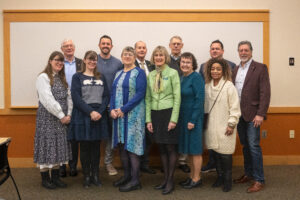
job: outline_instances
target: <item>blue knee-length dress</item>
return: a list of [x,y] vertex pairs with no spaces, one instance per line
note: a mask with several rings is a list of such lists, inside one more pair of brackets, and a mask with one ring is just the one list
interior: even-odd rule
[[[180,130],[179,139],[179,152],[185,154],[195,155],[202,154],[203,150],[203,146],[202,142],[203,134],[202,129],[204,110],[204,105],[205,85],[202,77],[196,72],[192,72],[190,75],[181,77],[181,103],[179,119],[179,126]],[[194,124],[196,126],[192,130],[188,130],[187,126],[189,122]]]

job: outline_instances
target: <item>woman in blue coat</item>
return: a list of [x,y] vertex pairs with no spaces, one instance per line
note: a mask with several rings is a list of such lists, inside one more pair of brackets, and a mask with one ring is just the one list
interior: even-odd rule
[[181,187],[182,185],[184,189],[189,189],[200,186],[202,182],[200,175],[202,162],[202,153],[203,149],[202,144],[202,129],[204,110],[204,91],[205,85],[202,76],[195,72],[197,65],[196,59],[192,53],[186,52],[181,55],[180,62],[180,68],[184,75],[181,78],[181,103],[179,121],[180,130],[179,143],[179,152],[183,154],[187,154],[191,157],[189,159],[191,163],[191,171],[190,176],[184,181],[180,182]]
[[120,179],[114,182],[114,186],[119,187],[119,191],[126,192],[133,190],[140,189],[141,187],[139,180],[139,173],[140,165],[139,156],[144,155],[145,131],[145,100],[144,100],[146,91],[147,81],[145,72],[140,68],[135,66],[135,61],[136,57],[134,49],[131,47],[125,47],[122,52],[121,56],[124,69],[117,72],[112,88],[110,104],[111,116],[114,119],[113,124],[112,147],[119,147],[121,160],[124,170],[124,176]]
[[99,179],[100,147],[100,141],[107,138],[108,134],[106,122],[107,119],[104,113],[109,101],[109,97],[106,82],[104,78],[97,70],[97,53],[93,51],[88,51],[85,55],[82,64],[82,71],[73,75],[72,79],[71,96],[72,94],[73,106],[72,117],[69,129],[68,139],[71,140],[79,141],[80,145],[80,158],[84,176],[84,181],[83,186],[87,189],[91,183],[97,186],[101,186],[101,182]]

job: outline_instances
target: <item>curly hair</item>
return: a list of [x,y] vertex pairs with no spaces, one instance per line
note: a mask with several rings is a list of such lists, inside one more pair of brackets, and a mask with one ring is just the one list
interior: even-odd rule
[[217,63],[221,65],[222,69],[222,77],[226,80],[231,81],[231,71],[228,62],[224,59],[212,58],[206,62],[205,65],[204,70],[205,82],[208,83],[212,80],[211,73],[211,69],[213,64]]
[[[48,60],[48,62],[45,68],[41,73],[45,73],[47,74],[50,81],[50,85],[53,86],[53,73],[52,67],[50,62],[57,56],[59,61],[64,62],[64,57],[62,53],[58,51],[53,51],[55,52],[52,52]],[[65,75],[64,65],[63,63],[63,68],[58,72],[58,76],[62,82],[66,89],[68,86]]]

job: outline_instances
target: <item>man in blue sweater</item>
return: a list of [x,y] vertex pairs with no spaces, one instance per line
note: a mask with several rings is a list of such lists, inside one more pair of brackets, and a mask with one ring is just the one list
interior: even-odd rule
[[[104,77],[107,83],[109,92],[110,93],[116,72],[122,69],[122,65],[121,61],[110,54],[112,47],[113,49],[112,39],[107,35],[102,35],[99,41],[100,54],[98,56],[97,66],[98,70]],[[106,113],[108,116],[109,138],[110,139],[106,142],[105,155],[104,162],[106,166],[106,169],[109,175],[117,175],[118,172],[112,164],[113,158],[113,152],[111,147],[112,125],[112,120],[109,114],[109,106],[106,111]]]

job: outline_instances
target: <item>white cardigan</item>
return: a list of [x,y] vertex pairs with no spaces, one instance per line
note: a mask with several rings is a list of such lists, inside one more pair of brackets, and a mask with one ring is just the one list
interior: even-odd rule
[[[215,151],[222,154],[233,154],[235,150],[236,142],[236,127],[234,130],[232,135],[226,137],[225,133],[229,123],[237,125],[240,115],[241,117],[240,104],[239,99],[237,91],[235,87],[231,81],[227,81],[224,86],[213,108],[209,114],[208,120],[208,124],[207,128],[204,133],[204,139],[206,147]],[[221,79],[218,84],[219,85],[214,86],[212,81],[205,85],[205,113],[209,112],[215,100],[225,81],[224,79]]]

